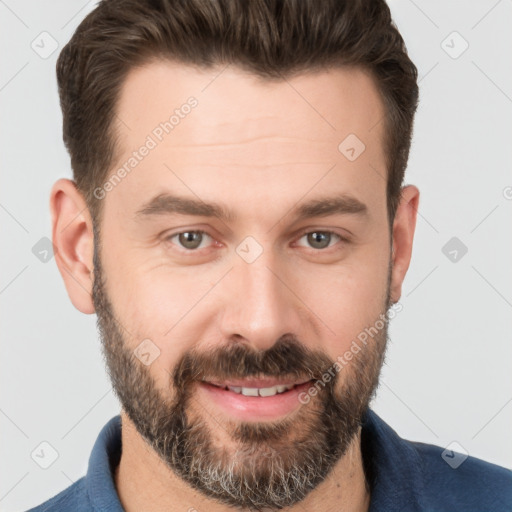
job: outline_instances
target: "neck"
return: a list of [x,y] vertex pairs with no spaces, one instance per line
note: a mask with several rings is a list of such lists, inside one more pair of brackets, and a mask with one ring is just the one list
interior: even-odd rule
[[[139,434],[130,420],[123,411],[122,415],[122,452],[119,465],[115,471],[115,485],[122,505],[127,512],[133,512],[141,510],[151,510],[155,512],[165,512],[177,510],[207,510],[211,512],[228,512],[236,510],[229,506],[220,504],[197,491],[168,468],[165,464]],[[359,432],[344,456],[340,459],[324,481],[313,490],[297,505],[287,508],[287,512],[293,512],[307,510],[311,512],[365,512],[369,509],[370,499],[364,472]]]

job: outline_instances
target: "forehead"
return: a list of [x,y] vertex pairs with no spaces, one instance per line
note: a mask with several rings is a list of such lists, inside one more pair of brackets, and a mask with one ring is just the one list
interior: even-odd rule
[[256,135],[261,131],[279,133],[279,129],[286,128],[295,136],[305,136],[312,140],[337,138],[350,130],[364,140],[369,140],[368,131],[374,127],[376,134],[380,135],[381,126],[375,126],[384,114],[383,106],[374,81],[368,73],[360,68],[341,68],[312,72],[281,80],[266,80],[243,71],[233,65],[220,66],[207,70],[169,61],[153,60],[146,64],[132,69],[126,77],[122,87],[117,107],[121,127],[128,128],[123,139],[129,143],[132,127],[149,133],[154,127],[154,121],[165,121],[191,97],[197,98],[200,115],[201,123],[191,121],[173,130],[173,138],[178,142],[181,134],[192,142],[224,142],[224,136],[235,140]]
[[137,172],[132,172],[123,193],[144,193],[157,192],[158,181],[168,181],[170,168],[183,175],[195,186],[207,176],[210,181],[209,190],[215,185],[227,187],[256,187],[263,182],[274,185],[277,194],[283,195],[297,187],[298,192],[334,165],[337,170],[337,178],[332,174],[321,184],[329,189],[331,180],[348,177],[352,187],[363,191],[374,185],[382,192],[385,188],[385,158],[382,139],[384,108],[374,80],[363,69],[343,68],[312,72],[277,81],[258,78],[231,65],[220,66],[207,70],[168,61],[154,60],[129,72],[122,87],[116,110],[117,138],[120,157],[113,171],[151,138],[153,148],[137,164]]

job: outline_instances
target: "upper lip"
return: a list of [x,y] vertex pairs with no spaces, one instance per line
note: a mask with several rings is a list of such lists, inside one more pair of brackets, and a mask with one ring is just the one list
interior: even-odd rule
[[245,379],[221,381],[212,379],[202,379],[207,382],[216,386],[223,387],[232,387],[255,388],[267,388],[275,386],[284,386],[291,387],[308,382],[312,379],[307,378],[290,380],[292,379],[274,378],[266,378],[256,379]]

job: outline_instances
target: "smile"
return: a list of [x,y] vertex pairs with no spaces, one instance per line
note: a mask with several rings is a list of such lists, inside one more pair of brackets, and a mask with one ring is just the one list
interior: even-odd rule
[[302,406],[298,396],[308,389],[312,383],[311,379],[294,380],[281,378],[267,378],[263,379],[245,379],[225,381],[217,381],[204,378],[199,387],[200,393],[205,405],[214,405],[217,411],[222,412],[232,418],[249,421],[275,420],[291,413]]
[[213,384],[216,387],[234,392],[246,396],[257,396],[264,397],[273,396],[277,394],[280,394],[294,388],[294,387],[298,385],[279,385],[268,387],[251,387],[229,386],[217,386]]

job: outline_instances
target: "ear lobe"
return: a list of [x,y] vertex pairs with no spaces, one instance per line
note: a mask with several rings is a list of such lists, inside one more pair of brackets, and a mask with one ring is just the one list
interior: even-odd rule
[[92,219],[84,198],[73,181],[66,179],[60,179],[53,185],[50,197],[50,207],[52,219],[52,236],[55,249],[55,259],[70,298],[74,306],[80,311],[86,314],[95,313],[92,297],[93,273],[94,268],[93,264],[94,244]]
[[391,287],[391,300],[394,304],[400,299],[402,291],[402,284],[410,263],[412,253],[413,241],[416,224],[420,193],[417,187],[410,185],[402,188],[401,199],[395,215],[393,226],[392,266]]

